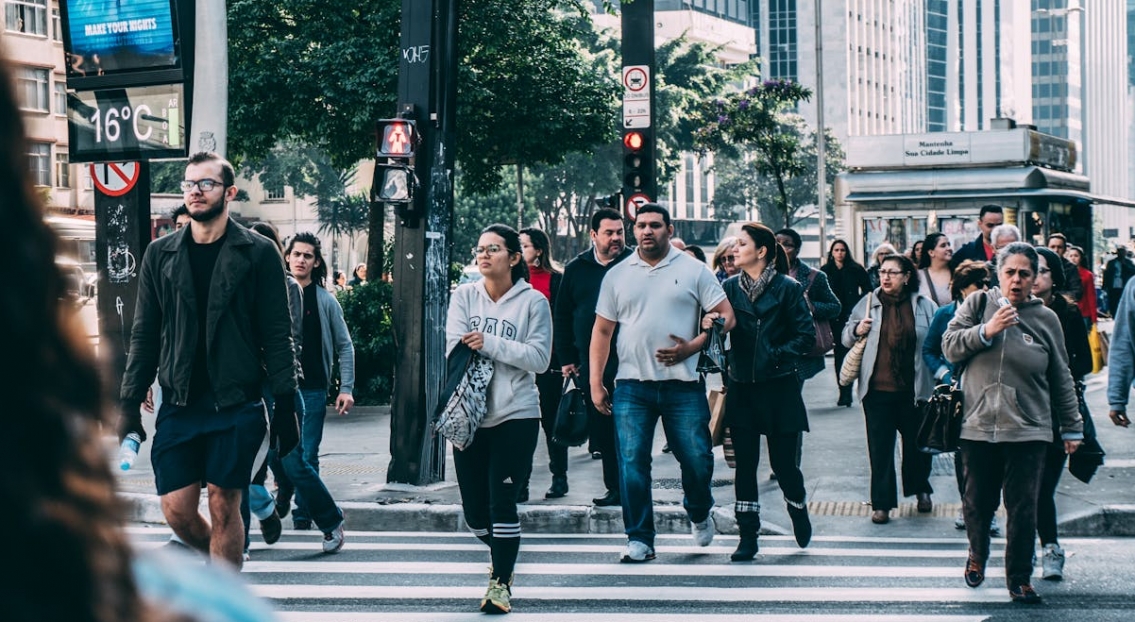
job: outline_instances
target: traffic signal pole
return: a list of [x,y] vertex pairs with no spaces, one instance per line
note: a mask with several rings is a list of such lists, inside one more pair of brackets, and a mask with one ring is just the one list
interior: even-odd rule
[[397,354],[391,411],[390,460],[387,471],[387,482],[423,485],[444,480],[445,448],[443,437],[433,435],[431,423],[445,374],[445,324],[448,304],[453,192],[456,98],[458,0],[403,0],[398,91],[398,116],[414,120],[422,138],[411,163],[419,189],[399,213],[395,233],[393,328]]
[[637,206],[659,200],[655,171],[656,140],[655,131],[655,87],[654,0],[635,0],[621,5],[623,114],[621,130],[624,156],[622,196],[624,215],[633,221]]

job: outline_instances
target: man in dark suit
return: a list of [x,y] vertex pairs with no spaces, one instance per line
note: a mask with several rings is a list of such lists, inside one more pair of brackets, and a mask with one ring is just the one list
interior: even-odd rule
[[983,205],[979,214],[978,224],[981,234],[974,240],[965,244],[954,253],[949,265],[952,271],[963,261],[970,260],[988,262],[993,259],[995,249],[990,236],[992,229],[1004,223],[1003,211],[1000,205]]
[[1123,246],[1116,246],[1116,257],[1106,263],[1103,275],[1103,287],[1106,291],[1108,312],[1114,316],[1124,288],[1129,279],[1135,275],[1135,265],[1130,258],[1128,250]]

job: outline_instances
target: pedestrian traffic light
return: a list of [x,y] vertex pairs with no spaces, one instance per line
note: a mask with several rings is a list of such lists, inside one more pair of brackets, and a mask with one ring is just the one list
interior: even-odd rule
[[630,194],[645,193],[653,197],[653,192],[648,191],[653,188],[653,162],[651,156],[651,146],[645,134],[637,130],[630,130],[625,133],[623,138],[624,152],[624,191]]
[[376,155],[380,158],[412,158],[415,154],[417,144],[419,139],[416,129],[416,124],[413,120],[405,119],[385,119],[377,121],[378,150]]

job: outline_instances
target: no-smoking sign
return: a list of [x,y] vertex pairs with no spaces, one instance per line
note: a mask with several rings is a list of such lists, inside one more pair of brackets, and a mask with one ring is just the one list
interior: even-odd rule
[[95,163],[90,165],[90,172],[92,180],[97,189],[103,194],[114,197],[125,195],[133,189],[140,176],[141,168],[138,162],[109,162],[107,163]]

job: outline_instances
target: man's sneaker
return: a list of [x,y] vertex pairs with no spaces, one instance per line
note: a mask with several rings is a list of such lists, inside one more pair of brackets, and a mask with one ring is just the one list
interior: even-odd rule
[[1031,585],[1027,584],[1009,588],[1010,596],[1013,602],[1025,604],[1038,604],[1042,602],[1041,596],[1035,591]]
[[482,600],[480,610],[485,613],[496,614],[506,614],[511,611],[510,598],[511,594],[509,585],[501,582],[497,579],[490,579],[489,586],[485,596]]
[[343,547],[345,538],[344,531],[344,524],[342,521],[337,527],[330,532],[324,534],[322,546],[324,553],[338,553]]
[[312,521],[303,521],[295,520],[293,515],[293,529],[297,531],[308,531],[313,529]]
[[705,520],[699,523],[692,523],[691,528],[691,532],[697,545],[703,547],[707,546],[712,543],[715,533],[715,523],[711,513]]
[[251,559],[250,555],[250,551],[246,548],[243,553],[242,560],[246,562],[250,561]]
[[642,542],[634,540],[630,540],[625,548],[620,561],[624,563],[640,563],[650,561],[655,559],[655,552],[653,548]]
[[994,516],[991,521],[990,526],[990,535],[993,537],[999,537],[1002,535],[1002,531],[996,516]]
[[955,529],[960,530],[965,530],[966,528],[964,513],[962,510],[959,510],[958,516],[956,518],[954,523]]
[[1063,569],[1065,557],[1063,549],[1056,544],[1048,544],[1044,546],[1044,551],[1042,559],[1042,577],[1044,580],[1059,581],[1063,579]]
[[286,488],[282,488],[276,490],[275,498],[276,512],[279,518],[283,519],[288,515],[291,509],[291,504],[294,493],[294,489]]
[[264,542],[270,545],[274,544],[280,539],[282,531],[282,522],[274,509],[268,518],[260,520],[260,526]]

